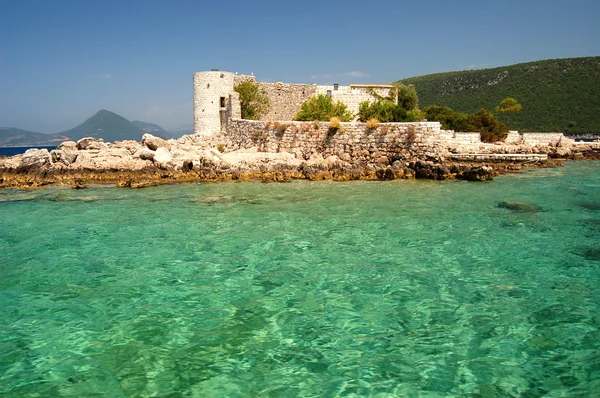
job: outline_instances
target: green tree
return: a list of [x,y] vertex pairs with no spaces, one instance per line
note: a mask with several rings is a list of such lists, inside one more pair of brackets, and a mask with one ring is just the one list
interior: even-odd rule
[[445,130],[453,130],[459,132],[467,132],[472,130],[472,128],[467,121],[468,115],[463,113],[457,112],[446,106],[441,106],[434,105],[423,108],[423,112],[427,120],[440,122]]
[[369,120],[374,118],[384,123],[389,122],[396,122],[407,121],[407,111],[402,106],[394,104],[393,102],[383,100],[379,100],[374,102],[364,101],[359,104],[359,120],[362,122],[366,122]]
[[480,109],[480,110],[468,116],[467,120],[470,126],[470,130],[480,132],[482,141],[485,142],[490,142],[503,141],[508,134],[508,129],[505,124],[501,123],[494,115],[483,108]]
[[257,120],[268,112],[270,105],[270,101],[266,92],[255,80],[248,79],[234,86],[234,91],[239,92],[241,111],[241,117],[244,119]]
[[301,105],[301,109],[294,118],[294,120],[301,121],[312,121],[316,120],[323,121],[328,121],[333,117],[338,117],[341,121],[346,122],[350,121],[355,117],[351,112],[347,110],[347,106],[343,103],[339,101],[334,103],[331,97],[323,94],[317,95],[319,96],[312,97]]
[[397,91],[397,96],[398,98],[397,103],[404,109],[408,112],[413,111],[418,109],[418,95],[416,89],[414,85],[406,85],[399,83],[395,83],[394,85]]
[[508,119],[510,114],[514,114],[519,113],[522,109],[522,105],[518,103],[516,99],[508,97],[502,100],[499,106],[495,108],[496,113],[501,113],[505,115],[505,123],[508,124]]

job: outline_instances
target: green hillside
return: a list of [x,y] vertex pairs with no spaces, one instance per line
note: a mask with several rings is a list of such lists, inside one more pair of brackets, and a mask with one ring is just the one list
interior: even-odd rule
[[135,125],[141,132],[143,134],[149,133],[155,136],[165,139],[169,139],[173,138],[172,134],[165,130],[160,126],[156,124],[140,121],[131,121],[131,123]]
[[84,137],[93,137],[102,138],[108,142],[112,142],[120,140],[135,140],[140,141],[143,134],[138,126],[121,116],[106,110],[101,110],[81,124],[69,130],[65,131],[59,134],[66,136],[75,141]]
[[442,73],[422,76],[401,80],[401,84],[415,84],[419,97],[419,105],[421,109],[429,105],[440,105],[447,106],[459,112],[472,113],[483,107],[491,112],[506,97],[515,98],[524,107],[520,114],[510,116],[508,127],[515,130],[545,132],[556,131],[570,133],[600,133],[600,57],[560,59],[539,61],[489,69]]

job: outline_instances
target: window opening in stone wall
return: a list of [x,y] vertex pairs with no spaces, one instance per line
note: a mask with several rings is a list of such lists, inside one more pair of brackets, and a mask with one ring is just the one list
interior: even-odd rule
[[333,87],[334,85],[334,90],[336,90],[337,91],[339,87],[339,84],[338,83],[334,83]]
[[220,97],[220,106],[221,108],[225,108],[226,107],[225,102],[225,97]]
[[207,84],[207,89],[210,88],[210,83]]
[[327,97],[331,97],[330,98],[332,97],[332,91],[331,90],[327,90]]

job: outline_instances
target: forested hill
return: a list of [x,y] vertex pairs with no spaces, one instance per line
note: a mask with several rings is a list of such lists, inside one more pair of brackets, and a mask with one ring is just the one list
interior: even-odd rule
[[546,60],[488,69],[433,74],[405,79],[401,83],[415,85],[419,96],[419,105],[421,109],[429,105],[438,105],[447,106],[459,112],[471,113],[483,107],[493,112],[496,106],[506,97],[512,97],[522,104],[522,113],[510,117],[508,127],[515,130],[544,132],[555,131],[573,134],[580,133],[600,133],[600,57],[577,58]]

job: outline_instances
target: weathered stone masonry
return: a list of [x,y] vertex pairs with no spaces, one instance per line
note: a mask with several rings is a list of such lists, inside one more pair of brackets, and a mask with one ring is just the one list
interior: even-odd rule
[[505,142],[511,148],[482,143],[479,133],[445,131],[438,122],[394,123],[381,123],[377,128],[369,130],[364,123],[343,123],[340,130],[333,132],[329,130],[327,122],[291,122],[304,102],[315,95],[324,94],[346,104],[351,112],[357,114],[361,101],[373,101],[392,94],[393,85],[371,85],[357,84],[346,86],[319,86],[312,84],[258,83],[266,93],[271,103],[269,112],[259,121],[242,120],[239,96],[233,89],[236,84],[248,79],[255,81],[254,76],[242,75],[214,70],[209,72],[194,73],[194,121],[196,133],[209,136],[220,132],[225,133],[233,149],[256,147],[265,152],[288,152],[305,159],[318,154],[324,156],[334,155],[343,160],[355,160],[376,163],[413,156],[437,157],[442,156],[459,157],[465,155],[483,153],[517,153],[527,146],[526,153],[535,153],[541,147],[572,145],[573,141],[558,133],[526,133],[510,132]]
[[[360,103],[364,101],[375,101],[380,96],[384,97],[388,96],[394,87],[390,85],[381,85],[355,84],[348,86],[333,85],[329,86],[319,86],[315,84],[304,84],[272,83],[258,82],[259,86],[264,90],[270,101],[270,108],[267,114],[261,118],[266,121],[279,121],[292,120],[299,111],[303,102],[314,96],[322,94],[331,96],[334,101],[340,101],[347,105],[349,111],[357,115]],[[194,126],[195,132],[204,135],[211,135],[227,129],[228,119],[241,117],[239,110],[239,98],[233,90],[235,85],[245,80],[255,80],[254,76],[238,75],[230,72],[211,71],[194,73]]]

